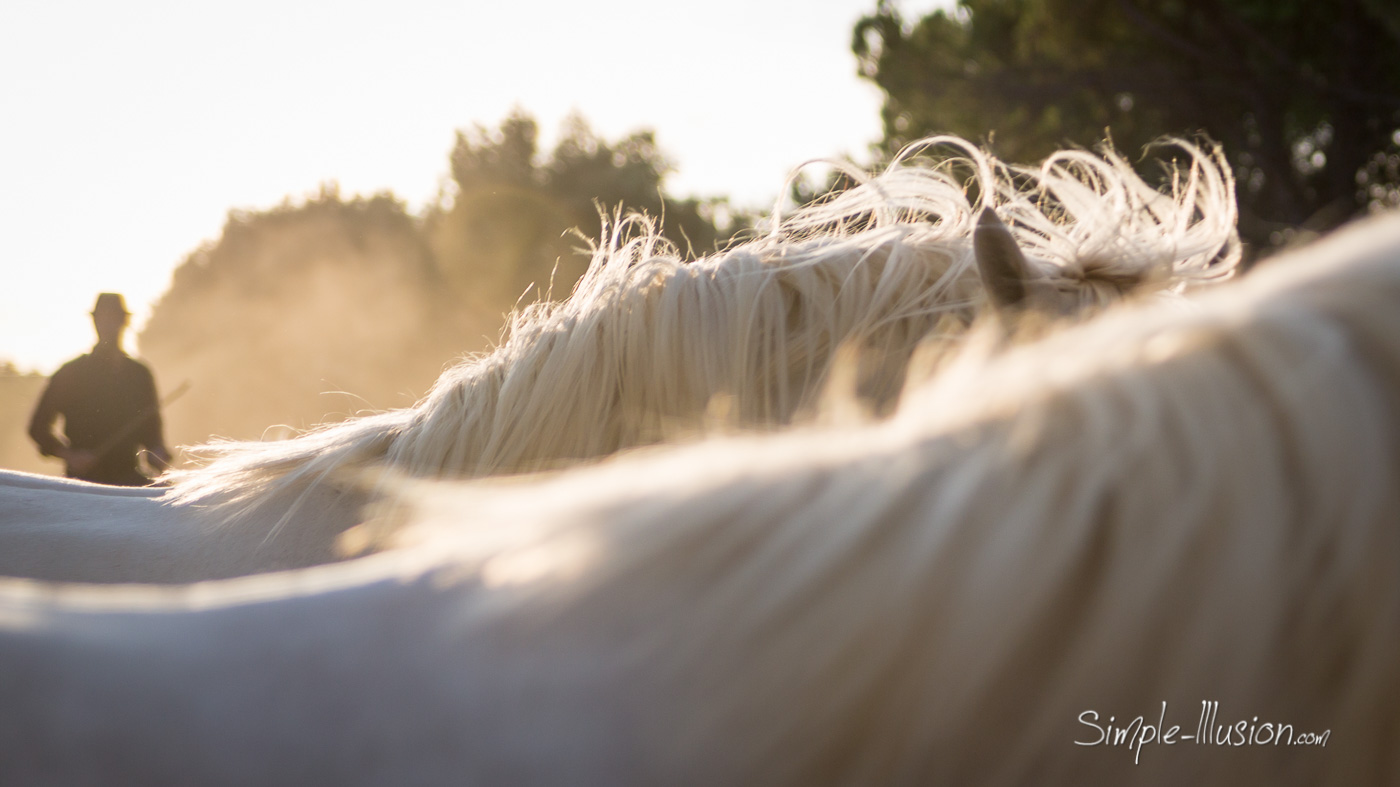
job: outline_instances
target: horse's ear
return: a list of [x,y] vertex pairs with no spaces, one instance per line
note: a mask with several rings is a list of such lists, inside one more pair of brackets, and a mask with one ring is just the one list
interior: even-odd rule
[[1026,306],[1031,290],[1031,282],[1038,278],[1036,272],[1032,269],[1008,228],[1004,225],[991,208],[984,208],[979,216],[973,239],[974,253],[980,278],[994,305],[998,310],[1017,309]]

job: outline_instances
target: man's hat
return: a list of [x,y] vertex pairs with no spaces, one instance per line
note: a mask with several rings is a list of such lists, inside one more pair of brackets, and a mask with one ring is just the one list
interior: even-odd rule
[[107,292],[99,294],[95,303],[92,314],[107,313],[113,312],[125,315],[129,315],[124,302],[123,295],[116,293]]

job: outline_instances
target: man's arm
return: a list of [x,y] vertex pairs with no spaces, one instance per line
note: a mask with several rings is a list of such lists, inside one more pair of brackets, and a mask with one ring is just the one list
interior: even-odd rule
[[41,454],[45,456],[61,457],[67,446],[55,435],[53,428],[59,413],[57,387],[55,383],[60,380],[56,374],[47,384],[32,414],[29,425],[29,435],[37,445]]
[[30,419],[29,434],[38,447],[41,455],[57,457],[65,462],[65,470],[69,475],[86,472],[96,460],[96,456],[89,451],[73,449],[55,434],[53,428],[56,420],[61,411],[61,404],[66,378],[61,368],[48,382]]

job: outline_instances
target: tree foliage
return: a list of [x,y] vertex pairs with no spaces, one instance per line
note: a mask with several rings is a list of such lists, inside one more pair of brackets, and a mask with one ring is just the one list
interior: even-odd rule
[[863,74],[885,91],[883,148],[892,153],[908,141],[937,131],[977,138],[993,137],[999,155],[1031,161],[1066,145],[1092,146],[1109,133],[1120,149],[1136,150],[1160,136],[1204,133],[1222,144],[1238,176],[1242,235],[1259,245],[1287,240],[1294,228],[1327,229],[1358,213],[1400,204],[1400,43],[1400,8],[1385,0],[963,0],[951,11],[938,10],[911,23],[887,0],[880,0],[874,12],[857,23],[852,43]]
[[458,355],[483,350],[501,331],[502,317],[524,293],[528,301],[547,295],[553,274],[553,298],[563,298],[588,262],[572,229],[597,235],[600,210],[637,210],[662,219],[669,237],[688,237],[702,253],[724,239],[711,217],[724,201],[664,200],[661,187],[671,166],[650,132],[636,132],[612,143],[596,136],[581,118],[570,119],[550,156],[540,156],[536,121],[518,112],[492,130],[481,126],[459,133],[449,161],[453,190],[416,217],[393,194],[345,198],[332,186],[306,199],[261,211],[232,211],[220,237],[188,254],[140,335],[139,347],[168,389],[189,380],[192,389],[166,416],[174,443],[200,442],[212,434],[254,440],[272,423],[304,428],[358,410],[410,405]]
[[537,295],[552,288],[555,298],[566,293],[588,264],[583,241],[575,232],[596,237],[601,213],[641,211],[658,220],[668,238],[686,240],[697,255],[710,252],[733,232],[733,227],[716,227],[716,216],[724,211],[725,200],[665,199],[664,180],[674,167],[659,148],[651,131],[637,131],[613,143],[599,138],[579,115],[567,118],[559,141],[548,157],[540,153],[538,124],[529,116],[516,111],[493,130],[480,125],[458,133],[451,155],[452,191],[428,217],[429,236],[443,272],[476,302],[510,303],[533,287]]
[[168,430],[175,442],[203,441],[212,434],[255,440],[272,424],[304,428],[320,423],[330,413],[346,415],[362,409],[407,405],[425,390],[452,354],[465,350],[463,336],[479,336],[443,296],[445,289],[415,218],[390,194],[344,199],[333,186],[299,203],[286,202],[268,211],[232,211],[218,241],[196,248],[176,270],[170,288],[155,305],[138,342],[166,389],[188,380],[191,391],[167,413]]

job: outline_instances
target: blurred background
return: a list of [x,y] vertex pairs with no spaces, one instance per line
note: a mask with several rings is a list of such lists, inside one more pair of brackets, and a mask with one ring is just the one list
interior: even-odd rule
[[599,207],[646,210],[696,257],[750,228],[777,201],[803,200],[840,185],[817,166],[789,184],[791,170],[810,159],[843,158],[874,166],[920,135],[948,132],[987,144],[1003,159],[1030,162],[1066,146],[1093,147],[1107,137],[1132,158],[1162,134],[1205,134],[1222,144],[1238,178],[1242,233],[1253,260],[1400,201],[1400,7],[1391,0],[858,0],[552,3],[288,3],[257,0],[226,6],[140,0],[117,4],[16,0],[0,11],[0,227],[0,468],[59,473],[59,463],[39,458],[24,428],[47,374],[94,343],[88,312],[98,291],[121,291],[135,314],[126,349],[150,362],[162,393],[190,384],[164,414],[173,446],[224,437],[275,439],[326,420],[413,403],[448,363],[492,346],[514,304],[567,293],[586,262],[572,229],[596,236]]

